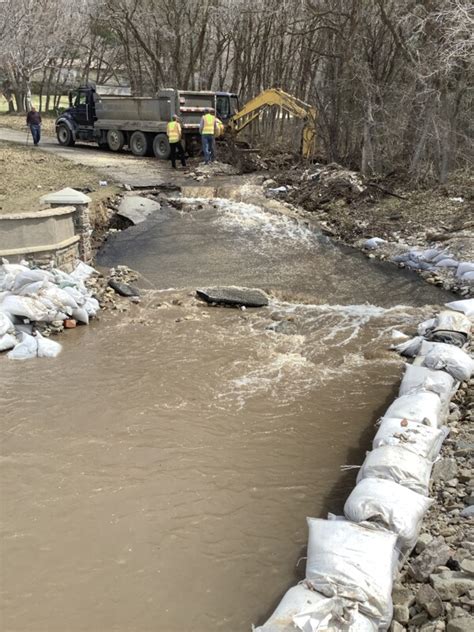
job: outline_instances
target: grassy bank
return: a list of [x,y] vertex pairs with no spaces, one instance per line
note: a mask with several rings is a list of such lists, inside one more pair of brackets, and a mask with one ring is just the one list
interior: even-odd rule
[[93,223],[95,213],[102,212],[100,208],[107,199],[115,195],[118,191],[118,187],[114,186],[99,187],[100,178],[94,170],[78,165],[32,147],[20,146],[0,141],[0,171],[2,175],[0,182],[0,214],[40,210],[40,197],[50,192],[66,187],[85,190],[92,199]]

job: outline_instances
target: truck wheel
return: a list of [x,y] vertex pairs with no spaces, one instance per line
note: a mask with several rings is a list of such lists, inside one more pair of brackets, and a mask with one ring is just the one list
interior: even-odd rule
[[57,138],[59,143],[64,146],[74,146],[75,142],[71,131],[69,127],[65,124],[60,124],[57,128]]
[[125,138],[123,133],[119,130],[114,129],[110,129],[107,133],[107,142],[108,146],[111,150],[116,152],[121,150],[125,144]]
[[170,148],[168,139],[165,134],[157,134],[154,139],[153,144],[153,152],[156,157],[160,159],[164,159],[165,160],[169,158],[170,154]]
[[129,145],[131,150],[134,155],[139,156],[144,156],[148,153],[149,147],[148,139],[145,133],[139,131],[135,131],[131,136]]

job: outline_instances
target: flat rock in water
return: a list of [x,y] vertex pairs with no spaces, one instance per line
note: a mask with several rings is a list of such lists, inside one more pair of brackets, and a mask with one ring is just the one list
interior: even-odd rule
[[155,201],[145,197],[134,195],[130,195],[123,198],[118,209],[118,214],[130,220],[135,225],[144,221],[152,214],[160,210],[161,207],[159,203]]
[[268,296],[262,290],[258,289],[229,286],[227,287],[201,288],[196,290],[198,296],[207,302],[216,304],[233,306],[258,307],[267,306],[269,302]]
[[108,285],[118,294],[125,297],[130,297],[139,296],[140,294],[138,289],[130,285],[120,282],[119,282],[112,279],[108,281]]

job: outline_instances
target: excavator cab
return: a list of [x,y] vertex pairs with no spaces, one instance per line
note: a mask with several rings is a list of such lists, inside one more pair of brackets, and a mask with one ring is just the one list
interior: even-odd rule
[[235,93],[221,92],[216,92],[216,115],[223,123],[227,123],[239,110],[239,104],[238,97]]

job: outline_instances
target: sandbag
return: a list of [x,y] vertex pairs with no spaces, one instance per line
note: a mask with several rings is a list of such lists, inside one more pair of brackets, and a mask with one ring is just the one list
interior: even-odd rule
[[53,358],[58,356],[62,349],[62,347],[59,343],[52,340],[44,337],[38,332],[36,335],[37,341],[37,353],[38,357],[46,357]]
[[335,631],[376,632],[377,628],[375,623],[358,612],[357,604],[343,599],[326,597],[312,590],[304,582],[289,589],[271,616],[263,626],[254,628],[254,632],[295,632],[296,630],[313,632],[324,631],[330,629]]
[[383,417],[406,419],[421,422],[425,420],[433,427],[439,427],[442,414],[442,403],[440,397],[435,393],[427,391],[420,391],[420,392],[399,396],[389,407]]
[[467,299],[463,300],[455,301],[444,304],[448,307],[453,310],[458,311],[463,313],[470,318],[474,320],[474,299]]
[[469,318],[463,314],[452,310],[444,310],[439,313],[435,319],[435,324],[432,332],[443,331],[451,331],[463,333],[467,336],[470,336],[471,332],[471,322]]
[[54,319],[55,313],[53,313],[39,300],[37,298],[25,296],[18,296],[13,294],[9,294],[3,298],[1,305],[1,310],[12,315],[25,317],[33,321],[40,321],[49,322]]
[[48,298],[56,307],[58,311],[67,312],[78,308],[78,305],[74,298],[69,293],[53,284],[49,283],[39,294],[38,298],[44,297]]
[[36,338],[26,333],[22,333],[20,341],[12,350],[8,352],[7,357],[14,360],[22,360],[29,359],[33,358],[37,356],[37,342]]
[[392,481],[378,478],[365,478],[358,483],[346,501],[344,508],[344,513],[347,519],[357,523],[368,521],[378,524],[383,528],[387,528],[398,536],[397,545],[398,549],[405,555],[410,552],[416,543],[423,516],[434,501]]
[[[51,276],[46,271],[35,269],[27,269],[20,272],[16,275],[11,291],[16,294],[26,294],[25,287],[31,286],[34,287],[41,287],[49,281]],[[29,290],[33,292],[33,289]]]
[[397,536],[391,532],[367,528],[345,520],[326,520],[307,518],[309,529],[308,549],[306,569],[306,580],[317,591],[328,597],[341,597],[358,603],[360,612],[376,620],[381,630],[388,629],[392,616],[392,604],[391,597],[393,577],[397,568],[398,552],[395,548]]
[[462,381],[468,380],[474,372],[474,360],[463,350],[450,344],[425,342],[421,344],[420,355],[423,356],[422,365],[432,369],[440,370],[444,370],[451,375],[457,380]]
[[422,343],[424,339],[423,336],[417,336],[412,338],[393,347],[399,354],[405,357],[415,357],[419,352]]
[[72,297],[77,305],[78,307],[83,306],[87,298],[87,292],[81,292],[78,288],[68,285],[61,289]]
[[88,297],[83,306],[89,316],[92,317],[96,316],[97,312],[100,310],[100,306],[98,300],[92,297]]
[[426,458],[422,457],[403,447],[397,446],[386,445],[375,449],[367,454],[366,458],[358,473],[357,483],[367,478],[379,478],[393,481],[414,491],[420,494],[428,495],[429,483],[433,462]]
[[439,429],[414,421],[410,421],[405,419],[389,418],[382,418],[378,431],[373,440],[373,449],[388,445],[403,447],[424,458],[434,461],[439,454],[444,440],[448,434],[449,430],[444,426]]
[[17,345],[18,341],[16,337],[12,334],[8,333],[6,333],[0,336],[0,352],[6,351],[12,349]]
[[14,329],[14,327],[12,322],[6,313],[0,311],[0,336],[2,336],[8,333],[13,333]]
[[407,365],[400,387],[399,392],[399,396],[407,395],[423,391],[433,392],[439,395],[444,409],[447,410],[451,399],[455,389],[455,382],[453,377],[449,374],[443,371],[438,371],[421,366],[413,365]]
[[87,279],[94,274],[98,273],[94,268],[88,265],[83,262],[78,262],[77,266],[69,276],[77,281],[81,280],[82,281]]
[[79,308],[75,309],[72,312],[72,316],[76,321],[81,322],[85,324],[89,324],[89,315],[87,311],[84,307]]

